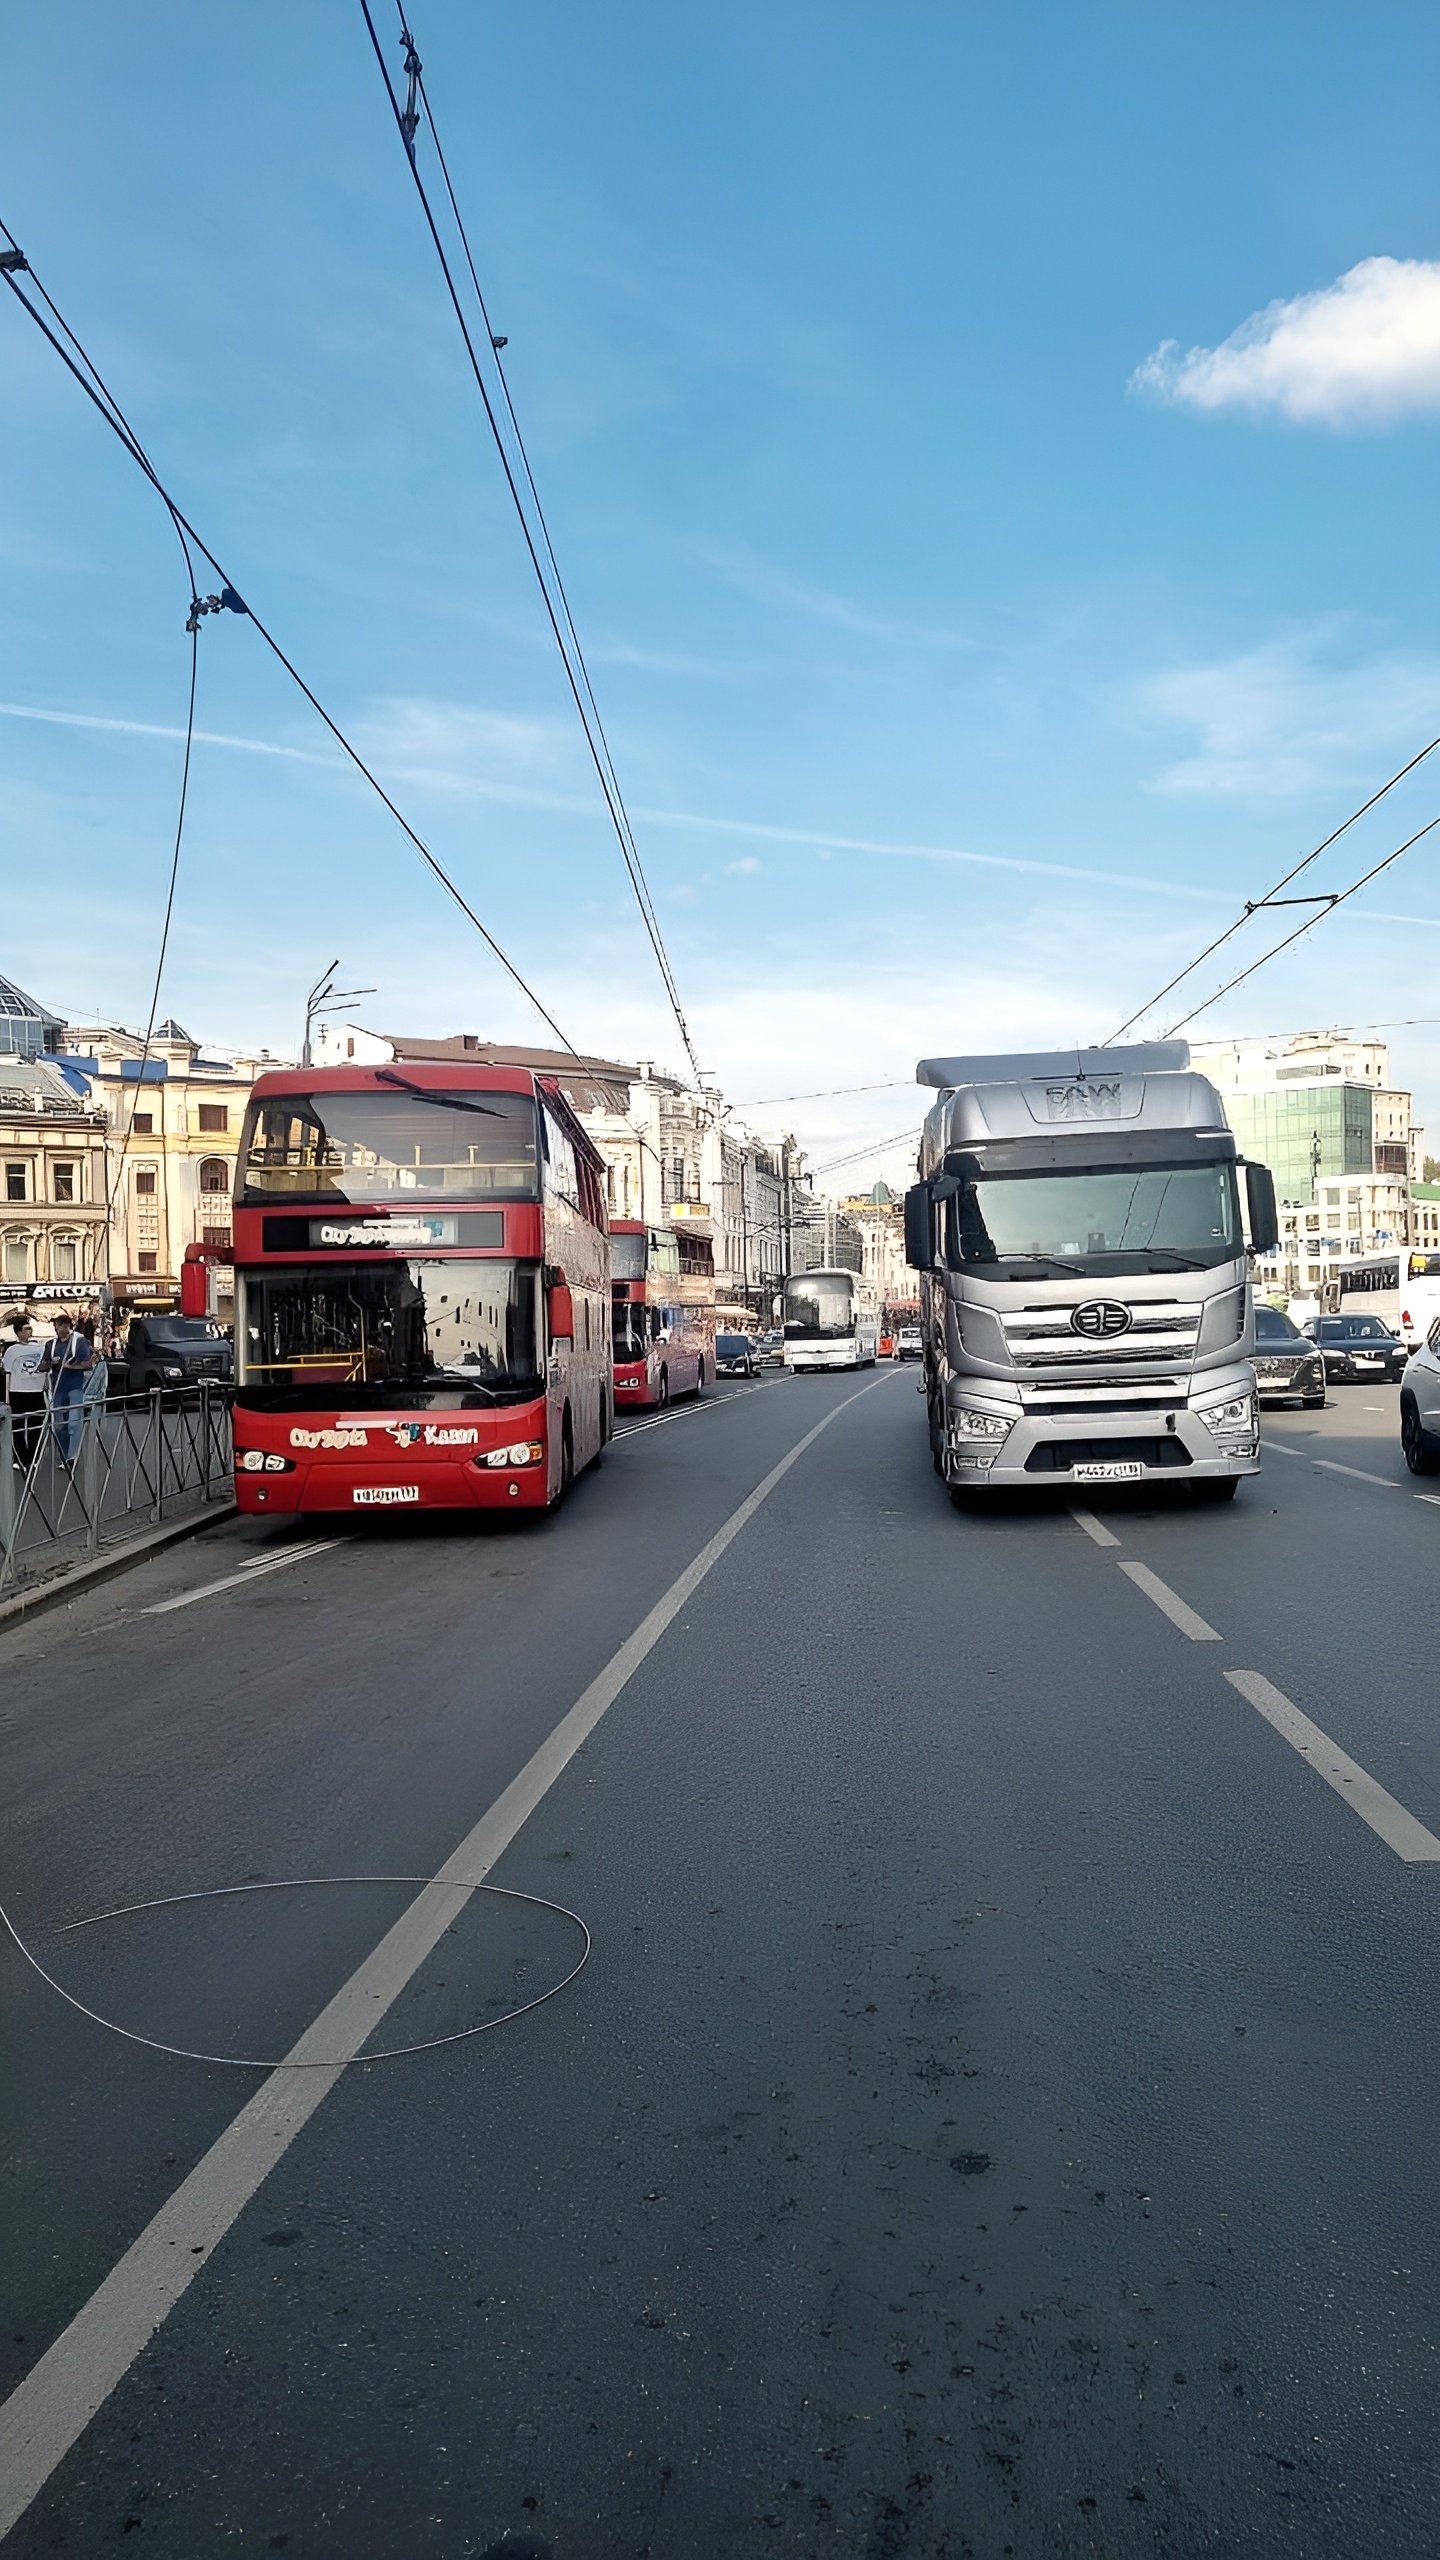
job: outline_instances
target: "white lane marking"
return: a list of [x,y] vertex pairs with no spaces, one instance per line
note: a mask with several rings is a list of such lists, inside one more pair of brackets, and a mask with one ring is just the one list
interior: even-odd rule
[[1440,1505],[1440,1495],[1428,1494],[1417,1494],[1414,1498],[1422,1502]]
[[1302,1457],[1306,1455],[1305,1451],[1293,1448],[1282,1441],[1272,1440],[1266,1437],[1261,1444],[1265,1452],[1281,1454],[1292,1457]]
[[1338,1462],[1317,1458],[1313,1463],[1317,1467],[1373,1485],[1377,1485],[1389,1489],[1397,1489],[1398,1480],[1387,1478]]
[[262,1557],[224,1577],[190,1592],[147,1607],[137,1614],[144,1615],[166,1614],[251,1582],[292,1563],[319,1555],[340,1544],[338,1538],[306,1542],[273,1556]]
[[1181,1632],[1194,1641],[1221,1641],[1219,1634],[1145,1564],[1121,1560],[1119,1569],[1151,1599]]
[[726,1408],[728,1404],[760,1391],[763,1381],[728,1394],[718,1395],[681,1406],[668,1408],[643,1422],[618,1426],[611,1434],[612,1444],[642,1431],[650,1430],[697,1414],[714,1412]]
[[217,2245],[469,1900],[705,1578],[802,1455],[851,1403],[873,1390],[874,1380],[824,1413],[745,1498],[675,1580],[479,1821],[192,2170],[0,2410],[0,2538],[9,2532],[152,2338]]
[[1097,1545],[1103,1548],[1115,1548],[1121,1541],[1114,1535],[1088,1510],[1075,1506],[1070,1506],[1071,1517]]
[[1361,1408],[1364,1412],[1371,1413],[1384,1414],[1387,1408],[1366,1406]]
[[1230,1670],[1224,1677],[1352,1808],[1402,1860],[1408,1863],[1440,1863],[1440,1841],[1263,1675],[1245,1670]]

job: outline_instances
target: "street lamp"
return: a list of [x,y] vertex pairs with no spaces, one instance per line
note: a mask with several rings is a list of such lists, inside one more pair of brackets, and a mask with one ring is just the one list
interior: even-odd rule
[[338,989],[335,983],[335,972],[338,967],[338,958],[327,965],[307,995],[300,1064],[308,1068],[313,1064],[311,1031],[313,1022],[323,1015],[339,1011],[359,997],[377,991],[373,986],[346,990]]

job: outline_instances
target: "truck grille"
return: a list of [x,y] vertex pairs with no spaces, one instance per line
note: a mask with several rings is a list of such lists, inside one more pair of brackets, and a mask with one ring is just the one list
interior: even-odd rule
[[1138,1365],[1189,1366],[1195,1354],[1202,1312],[1200,1304],[1147,1299],[1131,1306],[1131,1325],[1121,1334],[1096,1339],[1071,1330],[1071,1304],[1032,1304],[1000,1314],[1008,1351],[1017,1368],[1035,1370],[1062,1363],[1092,1373],[1132,1370]]

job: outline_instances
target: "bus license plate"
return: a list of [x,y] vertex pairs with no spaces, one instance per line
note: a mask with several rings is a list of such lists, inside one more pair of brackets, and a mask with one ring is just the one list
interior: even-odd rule
[[1077,1464],[1072,1471],[1075,1480],[1092,1481],[1134,1480],[1142,1477],[1143,1469],[1141,1462],[1090,1462]]
[[420,1489],[418,1485],[383,1485],[371,1487],[358,1487],[353,1489],[353,1501],[357,1504],[402,1504],[419,1503]]

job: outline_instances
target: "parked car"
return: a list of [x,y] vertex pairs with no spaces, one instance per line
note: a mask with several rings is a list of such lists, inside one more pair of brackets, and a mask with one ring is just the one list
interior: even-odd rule
[[721,1333],[715,1337],[716,1376],[734,1375],[752,1377],[758,1374],[759,1363],[756,1343],[749,1337],[741,1334]]
[[125,1391],[136,1395],[157,1388],[172,1392],[210,1380],[228,1382],[233,1376],[233,1347],[217,1324],[207,1318],[164,1314],[132,1319],[125,1341]]
[[1297,1400],[1306,1408],[1322,1408],[1326,1401],[1325,1366],[1318,1346],[1279,1309],[1266,1305],[1255,1306],[1255,1370],[1258,1396],[1261,1403]]
[[923,1338],[920,1325],[907,1325],[900,1328],[896,1340],[896,1357],[901,1360],[909,1358],[920,1359],[923,1355]]
[[1412,1354],[1405,1372],[1400,1401],[1400,1429],[1402,1453],[1412,1474],[1440,1473],[1440,1318],[1431,1325],[1423,1344]]
[[758,1361],[763,1365],[783,1365],[784,1345],[783,1332],[779,1329],[772,1329],[762,1335],[756,1347]]
[[1377,1316],[1348,1314],[1312,1318],[1302,1330],[1318,1345],[1323,1358],[1327,1382],[1376,1382],[1400,1379],[1408,1356],[1404,1343]]

